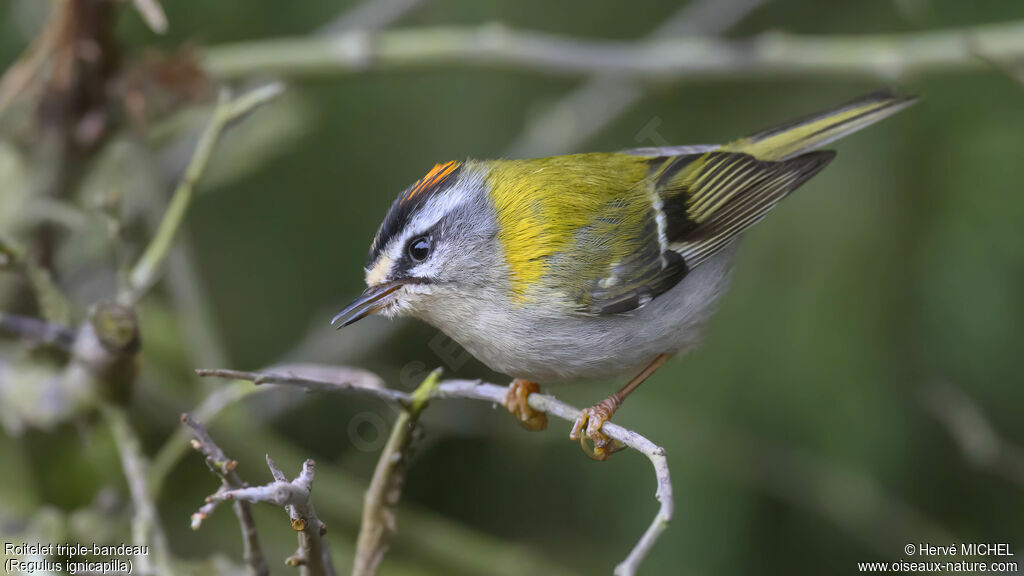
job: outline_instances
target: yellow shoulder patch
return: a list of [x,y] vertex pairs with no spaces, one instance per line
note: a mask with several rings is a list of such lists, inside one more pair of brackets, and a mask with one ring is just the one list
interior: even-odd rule
[[[510,273],[513,297],[520,302],[527,301],[529,288],[537,286],[547,270],[550,258],[569,248],[581,228],[590,224],[606,204],[617,200],[624,201],[647,176],[649,168],[644,158],[614,153],[590,153],[539,159],[488,162],[487,183],[498,221],[498,238],[503,248]],[[649,209],[649,205],[637,207],[645,211]]]

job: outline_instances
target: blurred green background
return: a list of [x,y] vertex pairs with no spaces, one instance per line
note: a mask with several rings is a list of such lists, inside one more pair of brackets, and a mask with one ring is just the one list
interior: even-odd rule
[[[854,573],[858,561],[901,559],[905,543],[1009,542],[1014,552],[1024,551],[1024,460],[1020,453],[986,458],[984,434],[972,461],[932,409],[946,401],[969,407],[943,383],[971,398],[1006,442],[1024,445],[1022,353],[1024,342],[1024,86],[994,69],[899,80],[896,88],[923,96],[919,105],[835,145],[839,158],[745,237],[732,286],[702,348],[658,371],[614,418],[668,450],[676,497],[676,518],[641,570],[641,574]],[[374,370],[394,385],[409,388],[430,367],[448,364],[449,375],[506,382],[473,360],[452,363],[436,354],[436,330],[414,321],[365,320],[338,334],[326,328],[331,315],[362,289],[362,267],[370,239],[394,196],[440,160],[502,156],[527,123],[584,80],[519,70],[437,67],[291,82],[284,97],[225,137],[188,216],[180,248],[160,288],[141,303],[143,370],[130,414],[152,456],[178,425],[177,416],[226,383],[200,382],[189,371],[198,365],[253,369],[282,361],[339,362]],[[601,574],[622,559],[656,512],[652,471],[642,455],[625,452],[604,463],[589,462],[567,438],[568,424],[554,421],[546,433],[526,434],[503,410],[472,402],[438,402],[428,410],[398,517],[399,536],[384,563],[384,574]],[[364,484],[370,476],[391,409],[360,397],[264,393],[227,409],[210,428],[250,482],[270,480],[261,458],[267,451],[292,475],[306,456],[319,463],[314,498],[343,574],[350,562]],[[0,526],[5,540],[56,530],[81,530],[84,509],[106,510],[90,520],[122,540],[127,537],[125,484],[108,433],[88,417],[0,434]],[[675,144],[721,142],[846,100],[881,86],[881,82],[834,79],[736,79],[645,83],[645,97],[580,147],[580,151],[628,149],[654,119],[659,136]],[[865,0],[854,2],[767,0],[726,34],[737,39],[773,29],[813,35],[908,32],[1021,19],[1024,5],[1008,0]],[[117,28],[129,61],[150,51],[311,34],[354,3],[323,0],[224,2],[164,1],[171,31],[157,38],[127,9]],[[497,21],[513,27],[599,39],[642,38],[680,8],[679,2],[428,0],[395,23],[400,26],[467,25]],[[122,185],[130,253],[137,254],[176,180],[209,108],[209,100],[183,115],[186,136],[146,137],[130,130],[109,140],[90,168],[77,198]],[[218,485],[196,454],[188,454],[172,470],[157,504],[175,556],[196,561],[218,554],[241,558],[234,516],[222,509],[198,532],[189,531],[189,516]],[[55,276],[81,310],[112,288],[115,277],[99,231],[61,234]],[[33,0],[0,0],[0,68],[14,62],[46,12]],[[274,573],[291,573],[281,562],[296,545],[282,511],[264,506],[255,510]],[[598,401],[620,382],[566,384],[552,392],[579,407]],[[0,308],[32,314],[31,302],[17,296],[17,278],[0,275]],[[0,202],[0,233],[20,237],[22,214]],[[24,346],[8,339],[0,350],[0,365],[25,360]],[[0,172],[0,198],[17,193],[18,166]],[[16,158],[14,137],[0,133],[8,157]],[[6,372],[6,386],[32,386]]]

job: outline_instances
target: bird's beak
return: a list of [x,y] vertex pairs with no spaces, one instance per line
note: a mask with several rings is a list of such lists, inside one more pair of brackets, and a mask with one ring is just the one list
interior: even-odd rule
[[403,286],[405,282],[397,281],[379,284],[369,287],[353,302],[333,318],[331,324],[340,329],[377,312],[387,303],[388,297]]

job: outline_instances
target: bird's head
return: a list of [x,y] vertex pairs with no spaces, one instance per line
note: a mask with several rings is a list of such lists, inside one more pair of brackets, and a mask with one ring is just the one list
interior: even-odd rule
[[423,177],[399,195],[390,208],[372,243],[365,268],[366,290],[331,321],[339,329],[375,313],[381,313],[389,317],[416,313],[427,307],[439,304],[437,300],[446,296],[460,296],[484,281],[483,271],[493,259],[494,221],[484,193],[484,169],[477,164],[452,161],[437,165]]

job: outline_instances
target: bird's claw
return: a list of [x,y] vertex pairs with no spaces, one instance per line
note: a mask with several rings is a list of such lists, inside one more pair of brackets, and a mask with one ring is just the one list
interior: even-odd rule
[[547,415],[532,408],[528,402],[529,395],[540,391],[539,385],[535,382],[515,378],[507,390],[504,404],[506,408],[516,419],[523,428],[532,431],[539,431],[547,428]]
[[606,460],[613,453],[624,448],[621,443],[610,438],[600,430],[603,425],[612,415],[617,407],[607,399],[592,407],[583,409],[575,422],[570,435],[570,440],[579,441],[584,453],[592,459],[601,461]]

